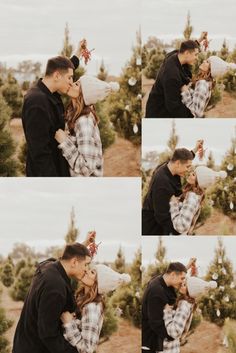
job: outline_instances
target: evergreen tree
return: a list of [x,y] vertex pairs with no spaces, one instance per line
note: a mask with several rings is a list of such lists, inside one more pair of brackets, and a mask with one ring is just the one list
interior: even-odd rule
[[206,166],[209,168],[210,168],[214,169],[215,165],[215,163],[212,151],[209,152],[211,153],[209,153]]
[[114,132],[113,126],[110,120],[109,116],[107,112],[108,106],[107,108],[107,103],[106,101],[104,102],[97,102],[96,105],[96,111],[99,118],[99,128],[103,151],[107,148],[114,143],[115,139],[115,130]]
[[190,40],[191,38],[192,33],[193,31],[193,27],[191,25],[191,21],[190,21],[191,19],[190,12],[188,12],[187,17],[187,21],[186,26],[183,33],[185,40]]
[[19,168],[19,172],[23,175],[25,176],[26,174],[26,162],[27,148],[27,144],[25,140],[21,143],[20,148],[18,154]]
[[101,338],[106,339],[113,333],[117,331],[118,327],[118,320],[116,316],[116,310],[114,309],[109,301],[109,298],[107,298],[105,302],[105,307],[106,309],[104,313],[104,319],[102,328],[100,336]]
[[225,39],[224,39],[221,50],[220,50],[219,54],[220,58],[221,58],[226,61],[229,55],[229,49]]
[[17,117],[17,118],[21,117],[21,113],[23,101],[23,98],[21,88],[18,83],[16,79],[13,77],[11,73],[9,73],[6,81],[2,87],[1,86],[1,91],[4,98],[7,103],[11,109],[11,116],[12,118]]
[[110,96],[107,100],[107,114],[113,124],[116,131],[123,137],[135,143],[139,144],[141,139],[141,101],[142,97],[141,90],[141,37],[140,33],[137,33],[137,42],[135,47],[133,47],[133,53],[131,58],[127,64],[123,69],[120,79],[120,90]]
[[3,97],[0,92],[0,176],[17,176],[17,164],[13,157],[15,150],[15,145],[11,136],[9,129],[9,123],[11,115],[11,110]]
[[223,180],[218,181],[218,182],[212,190],[211,197],[214,203],[215,207],[221,209],[223,213],[235,219],[236,217],[236,196],[235,191],[236,169],[236,132],[235,135],[232,139],[230,148],[226,153],[221,165],[221,169],[227,171],[227,178]]
[[67,22],[64,30],[64,34],[63,47],[60,53],[60,55],[68,57],[71,57],[73,49],[73,46],[70,42],[69,31],[69,27]]
[[114,270],[120,273],[124,273],[125,271],[125,257],[121,247],[120,245],[118,252],[117,253],[116,261],[115,259],[114,266]]
[[14,280],[13,270],[13,266],[12,262],[8,260],[4,265],[1,271],[1,280],[3,284],[5,287],[9,287],[13,284]]
[[70,221],[68,231],[65,237],[65,240],[67,244],[70,244],[76,242],[77,238],[79,234],[78,228],[76,228],[75,223],[75,215],[74,208],[73,206],[71,212],[70,217]]
[[156,79],[158,72],[164,60],[166,55],[166,51],[162,48],[156,48],[158,49],[153,49],[148,52],[147,57],[147,63],[145,68],[143,71],[144,75],[149,79]]
[[11,320],[7,319],[5,313],[4,309],[0,307],[0,352],[3,353],[10,353],[9,344],[8,340],[4,337],[4,335],[9,328],[13,325],[13,322]]
[[231,261],[227,258],[225,248],[223,242],[219,237],[217,246],[215,250],[215,254],[214,258],[209,267],[208,272],[206,276],[206,280],[215,280],[217,283],[217,288],[210,291],[207,295],[202,297],[200,304],[203,316],[210,321],[215,323],[221,327],[224,323],[226,318],[236,319],[236,293],[234,280],[233,267]]
[[13,286],[11,293],[12,298],[17,301],[24,301],[29,289],[33,276],[35,272],[35,264],[29,259],[26,266],[21,268]]
[[105,67],[104,60],[102,60],[99,70],[99,72],[97,76],[97,78],[103,81],[106,81],[108,74],[108,73]]
[[176,127],[175,120],[173,120],[172,123],[171,133],[169,139],[167,143],[167,145],[172,153],[175,151],[177,145],[179,140],[179,136],[176,133]]

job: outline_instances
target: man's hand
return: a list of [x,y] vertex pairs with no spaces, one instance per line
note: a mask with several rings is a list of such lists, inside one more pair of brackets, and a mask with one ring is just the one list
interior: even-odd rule
[[87,43],[86,39],[82,39],[79,44],[79,46],[75,54],[78,58],[80,58],[83,50],[87,48]]
[[197,258],[193,257],[191,258],[190,259],[187,265],[186,266],[187,270],[188,269],[193,265],[196,263]]
[[203,146],[204,140],[197,140],[195,148],[192,150],[195,154],[198,152],[203,152]]
[[87,234],[85,241],[84,240],[83,245],[87,246],[86,247],[90,244],[95,242],[96,235],[96,231],[89,231]]

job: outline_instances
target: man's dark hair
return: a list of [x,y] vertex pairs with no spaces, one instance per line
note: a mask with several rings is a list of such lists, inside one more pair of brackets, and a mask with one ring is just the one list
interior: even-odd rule
[[172,262],[174,263],[170,263],[166,271],[166,273],[176,272],[179,273],[183,272],[187,273],[187,269],[186,268],[182,263],[178,262]]
[[47,76],[51,76],[55,71],[58,71],[62,73],[67,72],[68,69],[70,68],[74,70],[74,66],[72,62],[67,58],[62,56],[58,56],[50,59],[49,59],[47,63],[45,75]]
[[195,49],[199,49],[199,45],[195,41],[191,40],[187,40],[187,41],[182,42],[179,50],[180,53],[184,53],[186,51],[194,51]]
[[66,245],[62,255],[61,260],[69,260],[75,257],[78,258],[80,258],[82,261],[87,256],[91,257],[91,255],[88,249],[85,245],[78,243],[74,243]]
[[185,148],[179,148],[174,151],[174,152],[171,159],[169,160],[172,162],[176,162],[174,161],[180,160],[181,162],[185,162],[189,160],[193,160],[194,158],[194,156],[192,152]]

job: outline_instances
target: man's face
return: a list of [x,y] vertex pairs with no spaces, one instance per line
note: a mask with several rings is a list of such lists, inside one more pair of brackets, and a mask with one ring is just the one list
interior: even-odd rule
[[88,271],[91,260],[92,259],[88,256],[87,255],[85,259],[74,258],[72,263],[73,267],[73,273],[72,275],[75,279],[80,280],[82,279],[87,272]]
[[184,54],[185,54],[185,60],[186,64],[193,65],[194,65],[194,64],[197,60],[199,52],[199,49],[195,48],[194,50],[190,51],[186,50]]
[[55,72],[55,75],[56,89],[57,87],[56,91],[61,94],[67,94],[73,83],[73,69],[69,68],[66,72],[58,72],[60,71]]
[[171,286],[178,290],[182,287],[181,286],[185,283],[186,276],[186,273],[184,272],[171,272],[170,275],[170,282]]
[[192,164],[192,160],[182,161],[178,160],[177,162],[176,160],[176,174],[182,177],[186,175],[186,173],[187,173],[191,170]]

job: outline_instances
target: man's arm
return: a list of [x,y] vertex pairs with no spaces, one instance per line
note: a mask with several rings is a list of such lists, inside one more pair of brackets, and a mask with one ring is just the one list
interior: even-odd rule
[[76,348],[72,347],[64,338],[62,332],[60,317],[64,309],[66,299],[65,298],[62,293],[46,286],[45,287],[40,297],[38,309],[38,328],[39,336],[42,341],[47,349],[48,352],[53,353],[78,353]]
[[170,114],[170,117],[183,118],[189,117],[193,117],[193,116],[190,110],[182,103],[181,98],[181,85],[179,80],[175,78],[166,78],[163,83],[164,94],[165,98],[165,104],[166,108]]
[[37,176],[58,176],[55,165],[53,160],[52,153],[50,146],[51,137],[50,134],[50,119],[46,111],[40,107],[36,106],[31,108],[26,112],[24,120],[24,130],[28,146],[28,152],[34,163],[34,168],[36,172]]

